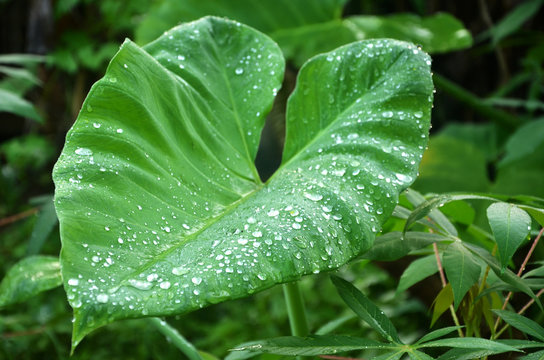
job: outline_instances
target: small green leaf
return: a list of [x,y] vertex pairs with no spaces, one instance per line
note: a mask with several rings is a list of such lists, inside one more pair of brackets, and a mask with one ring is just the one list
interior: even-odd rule
[[405,225],[404,232],[405,232],[416,222],[429,214],[433,210],[449,202],[461,200],[483,200],[498,201],[494,198],[489,196],[484,196],[477,194],[446,194],[442,195],[438,195],[430,198],[416,207],[412,212],[407,220]]
[[429,360],[436,359],[422,352],[417,350],[412,350],[414,351],[408,352],[410,358],[414,360]]
[[327,335],[325,336],[314,336],[302,338],[300,337],[282,337],[269,339],[255,342],[251,345],[246,345],[232,350],[246,350],[258,353],[267,353],[280,355],[299,356],[313,356],[331,354],[336,354],[340,352],[356,350],[373,349],[382,350],[394,348],[396,345],[382,343],[369,339],[338,335]]
[[0,89],[0,112],[7,112],[12,113],[19,116],[31,119],[39,123],[43,123],[43,119],[39,113],[36,110],[32,103],[31,103],[15,93],[4,89]]
[[544,360],[544,350],[541,350],[527,355],[519,358],[519,360]]
[[518,205],[519,208],[524,210],[532,216],[534,220],[538,222],[543,228],[544,226],[544,209],[525,205]]
[[372,248],[361,256],[361,258],[365,259],[381,261],[393,261],[401,258],[407,255],[412,251],[421,249],[434,243],[445,243],[452,242],[453,239],[436,233],[416,232],[406,232],[403,236],[402,232],[390,232],[378,237],[377,237]]
[[502,281],[512,286],[518,290],[528,295],[533,299],[542,310],[542,304],[540,300],[531,289],[525,280],[519,277],[511,271],[507,269],[503,271],[498,262],[488,251],[482,248],[465,242],[463,245],[468,249],[474,253],[484,261]]
[[449,350],[440,356],[437,360],[471,360],[483,358],[490,355],[501,354],[501,353],[510,352],[510,350],[501,349],[501,350],[480,349],[464,348],[454,348]]
[[544,118],[541,118],[527,123],[517,129],[515,133],[510,136],[505,146],[505,157],[499,162],[499,166],[503,166],[516,161],[536,151],[541,144],[544,143]]
[[544,2],[543,0],[530,0],[520,3],[514,10],[510,12],[493,27],[490,30],[493,46],[495,46],[505,37],[519,29],[525,22],[536,14]]
[[481,271],[481,267],[475,259],[473,254],[465,248],[460,243],[455,242],[446,249],[442,257],[444,269],[453,291],[455,309],[457,309],[466,293],[479,279]]
[[28,244],[27,251],[27,255],[34,255],[39,253],[45,241],[52,231],[58,222],[52,196],[50,195],[43,200],[45,200],[39,212]]
[[362,319],[381,335],[390,342],[402,343],[394,326],[386,315],[381,310],[353,285],[345,280],[335,276],[330,277],[338,292],[346,304]]
[[9,305],[22,302],[44,291],[59,287],[62,283],[59,262],[58,258],[49,256],[30,256],[20,261],[11,268],[9,270],[0,284],[0,308]]
[[466,337],[461,338],[453,338],[441,339],[425,343],[417,346],[421,348],[436,347],[443,347],[466,348],[483,350],[502,351],[520,351],[514,347],[505,344],[490,340],[482,338]]
[[438,294],[433,303],[433,311],[431,323],[431,328],[441,315],[453,304],[454,300],[451,284],[448,283]]
[[[437,224],[450,235],[457,236],[458,233],[455,227],[445,215],[441,211],[434,209],[429,212],[428,217]],[[425,202],[425,198],[420,194],[416,191],[412,189],[407,189],[405,193],[409,201],[415,206],[419,206],[420,204]]]
[[498,257],[503,271],[510,261],[513,255],[529,234],[531,223],[531,219],[529,215],[515,205],[500,202],[495,203],[488,207],[487,212],[487,216],[498,247]]
[[457,330],[462,328],[462,326],[452,326],[448,327],[442,328],[431,332],[425,335],[416,342],[416,344],[420,344],[439,338],[451,333]]
[[435,255],[430,255],[415,260],[407,267],[401,276],[397,289],[397,292],[401,292],[406,290],[413,285],[428,277],[433,275],[438,272],[438,268]]
[[504,310],[491,310],[496,314],[502,318],[505,322],[521,331],[538,339],[544,343],[544,328],[534,321],[530,319],[516,313],[510,311]]

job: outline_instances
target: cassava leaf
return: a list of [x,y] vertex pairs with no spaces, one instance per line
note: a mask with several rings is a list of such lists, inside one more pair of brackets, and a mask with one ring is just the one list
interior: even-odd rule
[[435,255],[433,254],[417,259],[410,263],[401,276],[397,289],[397,292],[401,292],[406,290],[413,285],[426,278],[438,272],[438,267]]
[[498,202],[489,206],[487,210],[487,215],[491,229],[494,235],[498,250],[498,256],[502,269],[506,267],[516,251],[526,238],[529,233],[531,224],[531,218],[525,211],[512,204]]
[[479,278],[481,271],[481,267],[475,259],[473,254],[461,245],[461,244],[457,242],[448,246],[442,257],[443,259],[443,264],[448,280],[451,284],[454,297],[454,303],[455,309],[457,309],[466,293]]
[[501,317],[505,322],[514,327],[520,330],[526,334],[530,335],[543,342],[544,342],[544,328],[534,321],[530,319],[516,313],[510,311],[504,310],[492,310],[495,314]]
[[369,249],[381,225],[393,211],[399,194],[413,181],[428,134],[432,88],[428,56],[410,44],[389,40],[357,42],[311,59],[302,69],[287,108],[287,134],[282,167],[263,185],[253,164],[264,119],[281,84],[284,62],[279,48],[264,35],[244,25],[224,19],[209,17],[172,29],[142,49],[127,40],[111,62],[104,78],[93,86],[71,131],[54,170],[56,210],[59,218],[62,243],[61,261],[63,277],[75,315],[73,342],[75,346],[89,331],[118,319],[179,314],[230,299],[238,298],[311,273],[336,268]]
[[381,343],[371,339],[358,338],[349,336],[335,335],[326,335],[324,336],[312,336],[303,338],[294,336],[274,338],[250,343],[252,344],[233,349],[246,351],[247,350],[258,353],[266,353],[282,355],[298,356],[296,355],[312,356],[330,354],[335,354],[339,352],[346,351],[369,349],[382,349],[384,350],[393,348],[397,345],[391,344]]
[[7,273],[0,284],[0,308],[9,305],[21,302],[29,299],[44,291],[60,286],[62,282],[61,277],[59,261],[57,257],[36,255],[27,257],[15,264]]
[[358,316],[368,324],[382,336],[390,342],[402,343],[394,326],[387,316],[371,301],[366,296],[350,283],[345,280],[335,276],[330,277],[338,292],[344,301]]

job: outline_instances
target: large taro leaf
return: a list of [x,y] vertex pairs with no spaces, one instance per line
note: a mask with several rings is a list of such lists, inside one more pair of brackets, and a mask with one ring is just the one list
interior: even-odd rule
[[94,85],[71,132],[53,174],[56,185],[56,206],[60,221],[62,242],[61,263],[65,288],[75,315],[73,339],[75,345],[91,330],[117,319],[178,314],[229,299],[239,298],[306,274],[336,268],[368,249],[382,224],[392,212],[400,192],[412,183],[428,136],[432,90],[429,57],[410,44],[391,40],[376,40],[354,43],[314,58],[302,68],[295,91],[288,102],[286,143],[282,167],[263,185],[253,164],[263,123],[283,76],[283,60],[279,48],[265,35],[235,22],[210,17],[172,29],[142,49],[128,40],[113,59],[104,78]]

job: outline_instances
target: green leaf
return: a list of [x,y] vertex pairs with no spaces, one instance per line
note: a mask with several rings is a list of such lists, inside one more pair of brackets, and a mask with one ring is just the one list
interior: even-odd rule
[[[214,0],[210,1],[188,0],[178,1],[168,0],[160,3],[149,11],[142,22],[136,30],[136,38],[138,43],[146,43],[161,35],[164,31],[180,22],[192,21],[204,16],[211,15],[226,17],[244,23],[270,35],[274,38],[273,33],[289,29],[293,31],[310,31],[315,26],[335,19],[339,19],[344,5],[348,0],[324,0],[317,2],[308,2],[308,0],[262,0],[256,3],[251,0]],[[334,47],[345,44],[340,43]],[[323,51],[333,50],[328,48]],[[355,40],[351,38],[348,42]]]
[[213,303],[243,297],[276,284],[293,281],[306,274],[337,268],[370,248],[377,232],[392,212],[399,195],[415,178],[419,159],[427,138],[432,90],[428,56],[408,44],[386,39],[355,43],[314,58],[303,67],[287,107],[287,135],[282,167],[263,185],[254,164],[264,119],[282,82],[283,62],[280,50],[269,38],[246,26],[231,21],[210,17],[172,29],[142,49],[127,40],[110,64],[104,78],[94,85],[72,130],[54,170],[56,210],[59,218],[62,243],[61,262],[64,281],[81,277],[79,286],[68,286],[75,315],[73,342],[75,346],[91,330],[118,319],[186,313]]
[[529,234],[531,223],[531,218],[525,211],[512,204],[498,202],[489,206],[487,210],[487,217],[498,247],[498,256],[502,269],[506,268],[511,259],[518,248],[525,240]]
[[499,166],[503,166],[516,161],[536,151],[541,144],[544,143],[544,117],[536,120],[529,122],[517,129],[515,133],[510,136],[505,146],[505,157],[499,162]]
[[406,290],[413,285],[430,276],[438,272],[438,268],[435,255],[430,255],[417,259],[410,263],[410,264],[403,273],[401,277],[397,288],[397,292],[401,292]]
[[362,16],[350,17],[344,21],[349,22],[355,27],[354,31],[358,38],[391,38],[413,42],[419,45],[426,51],[432,53],[440,53],[457,50],[472,46],[472,37],[468,30],[466,30],[461,22],[450,14],[446,13],[436,13],[431,16],[425,17],[421,17],[411,14],[396,14],[388,16]]
[[203,359],[195,347],[182,336],[176,329],[171,326],[165,321],[158,318],[150,318],[149,321],[150,325],[154,327],[162,334],[175,346],[190,360],[203,360]]
[[439,134],[438,136],[433,136],[429,143],[429,149],[426,151],[421,163],[420,172],[418,179],[413,188],[423,193],[440,193],[457,191],[472,192],[484,192],[489,190],[490,183],[487,173],[487,164],[485,155],[482,151],[472,144],[466,141]]
[[543,360],[544,358],[544,350],[541,350],[527,355],[519,358],[521,360]]
[[543,342],[544,342],[544,328],[534,321],[530,319],[516,313],[510,311],[504,310],[491,310],[496,314],[502,318],[505,322],[523,332],[534,337]]
[[0,64],[7,64],[16,65],[29,66],[44,61],[45,57],[40,55],[28,54],[2,54],[0,57]]
[[5,112],[12,113],[19,116],[31,119],[39,123],[43,123],[43,118],[37,112],[32,103],[24,99],[20,96],[13,92],[5,89],[0,89],[0,112]]
[[519,208],[524,210],[532,216],[534,220],[538,222],[540,225],[544,227],[544,209],[525,205],[518,205]]
[[407,255],[412,251],[421,249],[434,243],[445,243],[452,242],[453,239],[436,233],[414,232],[406,232],[403,236],[402,232],[390,232],[376,238],[376,240],[372,248],[360,257],[364,259],[383,261],[395,261]]
[[287,337],[272,338],[234,349],[232,350],[247,350],[259,353],[267,353],[280,355],[299,356],[313,356],[331,354],[335,354],[346,351],[370,349],[384,350],[394,348],[396,345],[381,343],[374,340],[340,335],[328,335],[324,336],[313,336],[304,338],[291,336]]
[[461,326],[452,326],[448,327],[442,328],[431,332],[425,335],[416,342],[416,345],[424,343],[444,336],[458,330],[459,329],[463,327]]
[[436,359],[422,352],[417,350],[413,350],[412,352],[408,352],[410,358],[416,360],[429,360]]
[[22,302],[31,298],[44,291],[59,287],[62,283],[60,269],[58,258],[49,256],[30,256],[20,261],[11,268],[9,270],[0,284],[0,308],[5,306]]
[[[443,213],[436,209],[432,209],[428,214],[428,217],[437,224],[450,235],[457,236],[458,233],[455,227]],[[418,192],[411,189],[407,189],[405,193],[406,193],[408,199],[415,207],[425,202],[425,198],[420,194]]]
[[444,269],[448,280],[451,284],[454,297],[454,303],[455,309],[457,309],[466,293],[479,279],[481,271],[481,267],[475,259],[473,254],[465,248],[458,242],[456,242],[448,246],[442,257]]
[[482,349],[464,348],[453,348],[441,355],[437,360],[471,360],[483,358],[490,355],[501,354],[501,353],[510,352],[510,350],[501,349],[499,350]]
[[44,200],[40,210],[29,241],[27,249],[27,255],[33,255],[38,254],[47,238],[51,233],[58,221],[55,211],[52,195],[48,195]]
[[441,315],[453,304],[454,300],[451,284],[449,282],[438,294],[433,303],[433,312],[431,322],[431,328]]
[[535,15],[543,4],[544,0],[530,0],[521,3],[512,11],[507,14],[503,19],[490,30],[493,46],[495,46],[505,37],[519,29],[527,20]]
[[500,267],[498,261],[486,250],[482,248],[465,242],[463,245],[471,251],[480,257],[493,271],[501,280],[508,284],[512,286],[516,289],[528,295],[533,299],[542,310],[542,305],[539,298],[536,296],[527,283],[526,280],[522,279],[508,269],[504,269]]
[[410,226],[419,220],[426,216],[433,210],[449,202],[461,200],[483,200],[498,201],[494,198],[489,196],[484,196],[477,194],[442,194],[430,198],[416,207],[412,212],[407,220],[405,225],[404,232],[408,230]]
[[466,348],[483,350],[502,351],[520,351],[514,347],[505,344],[483,338],[465,337],[462,338],[453,338],[441,339],[428,342],[419,345],[418,347],[422,348],[435,347],[443,347]]
[[394,326],[386,315],[371,301],[360,291],[350,283],[336,276],[331,276],[331,279],[339,294],[347,305],[364,321],[382,336],[390,342],[402,343]]

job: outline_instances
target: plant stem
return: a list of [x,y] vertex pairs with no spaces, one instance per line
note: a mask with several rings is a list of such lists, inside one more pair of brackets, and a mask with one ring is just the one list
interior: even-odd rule
[[[517,274],[518,277],[521,277],[521,275],[525,269],[526,265],[528,262],[538,243],[544,232],[544,228],[542,228],[539,233],[536,237],[521,266]],[[505,300],[501,309],[505,310],[513,293],[511,290],[507,295]],[[496,332],[501,320],[500,315],[496,321],[494,327],[494,332]],[[506,329],[502,328],[500,332],[496,334],[494,338],[498,338],[498,336]]]
[[202,360],[202,358],[194,346],[189,342],[174,328],[169,325],[164,321],[158,318],[148,318],[149,322],[168,339],[185,355],[191,360]]
[[[440,256],[438,250],[437,244],[433,242],[433,248],[436,259],[439,272],[443,289],[447,284],[443,268],[441,263]],[[455,324],[458,328],[457,330],[459,335],[459,337],[464,337],[464,334],[460,326],[460,324],[459,320],[457,316],[453,305],[450,305],[449,307],[452,318]]]
[[477,96],[449,80],[435,73],[433,76],[433,81],[437,87],[467,105],[474,109],[474,111],[487,118],[510,129],[514,129],[521,124],[520,120],[514,116],[504,111],[495,108],[485,103],[485,101]]
[[306,316],[305,308],[298,282],[283,284],[283,288],[290,324],[292,336],[307,336],[309,332],[308,324]]

